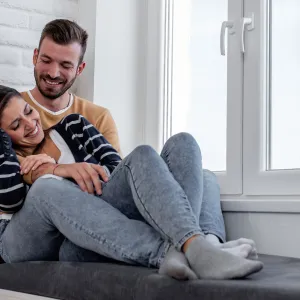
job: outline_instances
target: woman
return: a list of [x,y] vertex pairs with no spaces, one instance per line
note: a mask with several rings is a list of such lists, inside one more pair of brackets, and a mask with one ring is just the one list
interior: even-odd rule
[[[76,185],[68,180],[40,179],[42,185],[33,185],[23,207],[12,219],[3,230],[1,238],[1,256],[7,262],[40,259],[47,259],[52,251],[56,252],[65,237],[77,245],[100,254],[129,263],[136,263],[160,268],[160,273],[179,278],[199,278],[226,279],[243,277],[258,271],[263,267],[261,262],[249,260],[219,248],[207,241],[199,225],[201,211],[202,175],[200,148],[189,134],[181,134],[182,148],[165,154],[163,160],[150,146],[141,146],[136,149],[122,161],[117,153],[98,131],[81,116],[71,114],[45,134],[42,130],[38,113],[30,107],[15,90],[2,87],[4,94],[0,103],[0,126],[10,137],[20,158],[24,178],[30,183],[31,177],[30,170],[36,168],[38,164],[45,163],[45,168],[34,179],[42,175],[55,176],[72,179],[80,188],[88,193],[81,192]],[[47,184],[54,180],[60,195],[59,199],[51,197],[51,191],[47,190]],[[108,212],[108,217],[104,220],[98,216],[99,212]],[[113,253],[122,244],[122,256]],[[139,252],[132,251],[140,244],[146,247]],[[136,239],[132,240],[127,238],[128,234],[135,232]],[[252,250],[251,241],[243,241],[248,243],[248,256]],[[176,137],[167,142],[177,146]],[[44,197],[30,197],[31,193],[39,194]],[[112,220],[118,220],[119,232]],[[46,163],[53,160],[47,156],[55,158],[55,163]],[[101,195],[101,199],[94,195],[94,191]],[[223,247],[231,247],[230,242]],[[7,151],[5,156],[12,157]],[[144,257],[140,252],[147,253]]]

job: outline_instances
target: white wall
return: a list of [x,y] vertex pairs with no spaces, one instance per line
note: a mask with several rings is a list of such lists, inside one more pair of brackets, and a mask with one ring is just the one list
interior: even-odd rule
[[[122,151],[125,156],[128,153],[137,145],[143,143],[144,138],[143,135],[143,110],[145,98],[146,72],[145,64],[146,64],[145,50],[146,28],[147,21],[146,14],[146,0],[98,0],[96,5],[89,8],[84,11],[80,11],[79,21],[83,26],[90,21],[93,25],[95,12],[97,16],[95,26],[90,26],[90,31],[95,33],[95,40],[89,41],[89,47],[96,47],[92,49],[89,48],[89,52],[86,57],[87,62],[94,63],[94,69],[91,67],[88,72],[84,72],[78,82],[77,88],[78,94],[82,93],[81,96],[88,96],[97,104],[108,108],[111,112],[116,122],[119,132]],[[90,90],[86,89],[87,83]],[[93,13],[92,8],[95,8]]]
[[78,0],[9,0],[0,2],[0,84],[11,86],[21,91],[34,87],[34,81],[32,59],[33,49],[37,47],[41,31],[45,24],[51,20],[57,18],[68,18],[72,20],[77,19],[78,13]]
[[300,258],[300,244],[299,235],[297,231],[299,227],[300,217],[299,213],[277,213],[255,212],[225,212],[224,215],[228,240],[243,237],[252,238],[256,243],[258,252],[262,254],[268,254]]

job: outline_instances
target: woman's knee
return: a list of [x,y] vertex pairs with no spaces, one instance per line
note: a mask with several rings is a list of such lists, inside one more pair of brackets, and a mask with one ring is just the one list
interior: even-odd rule
[[133,150],[131,154],[134,156],[144,158],[148,158],[153,156],[157,156],[158,155],[157,153],[151,146],[147,145],[140,145]]
[[182,151],[182,150],[186,149],[191,150],[193,149],[197,151],[201,156],[201,151],[199,146],[197,142],[193,136],[189,133],[185,132],[180,132],[170,137],[165,144],[162,153],[166,152],[170,152],[171,150],[178,149]]
[[151,146],[147,145],[141,145],[137,147],[123,160],[123,164],[137,165],[141,166],[144,165],[148,165],[160,159],[160,157],[158,154]]

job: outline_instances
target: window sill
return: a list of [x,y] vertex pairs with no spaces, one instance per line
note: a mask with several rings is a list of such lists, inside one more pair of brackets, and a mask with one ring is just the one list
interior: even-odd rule
[[296,198],[291,198],[287,196],[286,198],[281,197],[279,198],[275,197],[269,198],[259,197],[251,198],[251,199],[243,197],[237,198],[232,197],[232,198],[227,197],[221,198],[221,204],[223,212],[243,212],[266,213],[300,213],[300,197]]

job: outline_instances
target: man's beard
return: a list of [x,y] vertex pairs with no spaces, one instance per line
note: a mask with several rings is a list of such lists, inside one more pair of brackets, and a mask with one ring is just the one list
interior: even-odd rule
[[[46,75],[44,78],[38,78],[38,76],[36,71],[34,68],[34,75],[37,87],[40,92],[44,97],[49,99],[54,100],[58,98],[64,94],[65,92],[69,90],[75,81],[77,77],[77,75],[70,81],[64,84],[61,90],[55,94],[49,93],[45,91],[43,91],[39,83],[39,79],[42,80],[47,77]],[[50,80],[54,80],[56,78],[49,78]]]

